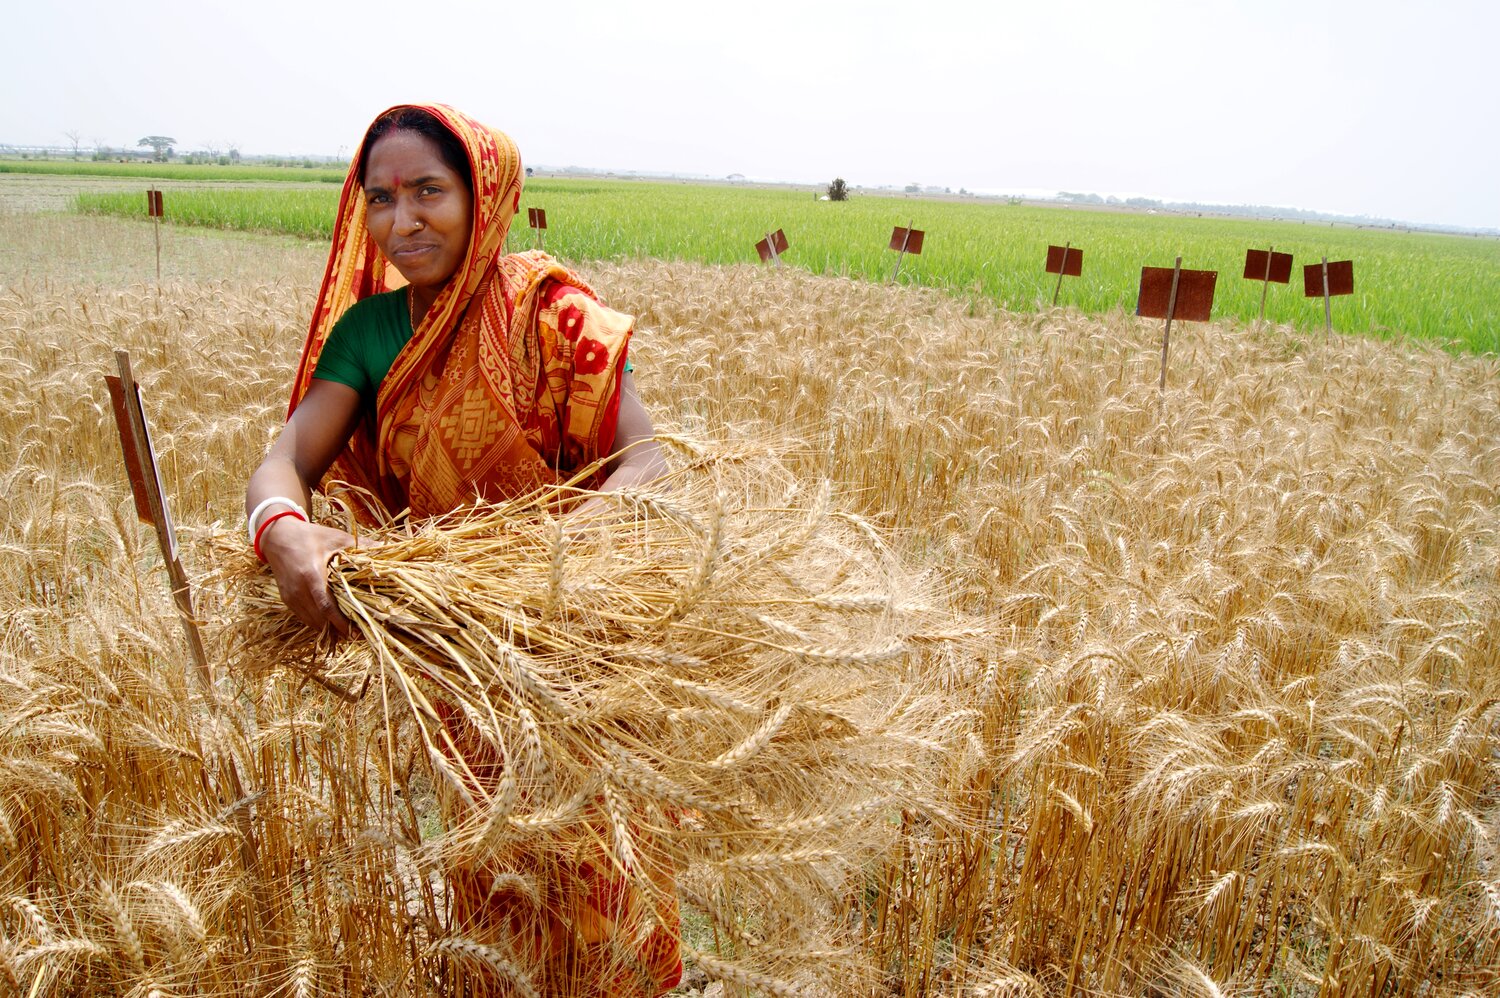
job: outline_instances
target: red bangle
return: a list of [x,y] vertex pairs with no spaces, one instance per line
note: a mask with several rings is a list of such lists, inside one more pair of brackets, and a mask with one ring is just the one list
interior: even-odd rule
[[258,560],[265,563],[266,560],[261,550],[261,540],[267,529],[271,524],[284,517],[293,516],[304,522],[308,522],[300,511],[295,509],[287,509],[268,517],[258,528],[253,544],[253,548]]

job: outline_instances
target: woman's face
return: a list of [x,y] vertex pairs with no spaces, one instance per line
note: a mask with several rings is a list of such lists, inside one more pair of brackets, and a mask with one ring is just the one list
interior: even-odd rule
[[367,226],[379,249],[415,289],[434,297],[462,264],[468,245],[472,226],[472,197],[462,178],[445,163],[435,143],[416,132],[396,130],[379,137],[369,151],[363,181],[366,199]]

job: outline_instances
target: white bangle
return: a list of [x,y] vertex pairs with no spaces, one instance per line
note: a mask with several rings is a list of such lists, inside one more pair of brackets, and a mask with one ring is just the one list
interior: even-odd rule
[[284,505],[297,512],[305,522],[309,521],[306,511],[301,505],[289,498],[278,496],[274,496],[262,500],[252,511],[247,519],[247,531],[250,543],[254,545],[260,517],[269,507],[277,504]]

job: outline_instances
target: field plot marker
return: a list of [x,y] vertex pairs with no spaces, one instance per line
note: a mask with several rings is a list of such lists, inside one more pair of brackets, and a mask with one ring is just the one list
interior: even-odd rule
[[1165,390],[1171,324],[1174,318],[1183,321],[1209,321],[1217,276],[1215,271],[1183,270],[1179,255],[1172,269],[1143,267],[1136,311],[1137,316],[1164,319],[1159,390]]
[[160,221],[164,215],[163,192],[154,188],[154,186],[147,191],[147,200],[148,216],[153,219],[155,234],[156,269],[156,279],[159,286],[161,279],[160,256],[161,247],[160,238]]
[[180,559],[177,537],[166,499],[138,385],[133,377],[128,351],[117,350],[115,354],[120,374],[106,377],[138,518],[154,527],[171,583],[172,595],[177,606],[189,648],[205,688],[212,688],[212,676],[193,609],[190,586]]
[[915,219],[909,220],[908,227],[894,227],[889,244],[889,248],[898,252],[898,258],[891,279],[892,284],[897,279],[905,255],[909,252],[916,256],[921,254],[925,234],[924,230],[916,230],[912,227]]
[[1243,278],[1262,281],[1263,287],[1258,321],[1263,321],[1269,283],[1289,284],[1293,258],[1290,254],[1274,252],[1273,246],[1265,250],[1247,249]]
[[1055,307],[1058,300],[1063,276],[1081,276],[1083,254],[1082,250],[1072,250],[1070,241],[1062,247],[1048,245],[1045,269],[1047,273],[1054,273],[1058,275],[1052,303]]
[[546,214],[545,209],[528,207],[528,219],[530,227],[537,231],[537,249],[544,249],[544,232],[547,228]]
[[1337,261],[1331,264],[1325,255],[1319,264],[1304,266],[1304,297],[1322,297],[1325,305],[1325,332],[1332,335],[1330,296],[1347,295],[1354,293],[1352,260]]
[[787,240],[782,229],[778,228],[775,232],[768,232],[762,240],[755,245],[761,262],[773,259],[779,268],[781,264],[780,254],[784,253],[788,247]]

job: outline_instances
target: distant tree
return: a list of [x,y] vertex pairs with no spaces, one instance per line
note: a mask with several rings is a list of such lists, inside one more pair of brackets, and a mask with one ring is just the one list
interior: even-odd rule
[[529,166],[525,168],[525,176],[529,177],[533,176],[533,168]]
[[79,155],[82,137],[81,131],[71,130],[63,133],[69,140],[72,146],[73,154],[73,158],[77,159]]
[[235,145],[231,143],[228,150],[228,158],[232,164],[238,164],[241,159],[241,154],[239,150]]
[[840,178],[835,178],[830,184],[827,189],[827,195],[830,201],[846,201],[849,195],[847,185],[844,179]]
[[907,185],[903,190],[907,193],[920,193],[922,189],[921,185],[914,182]]
[[152,135],[140,139],[137,143],[138,147],[152,147],[155,161],[162,162],[170,158],[173,154],[173,147],[176,143],[175,138],[158,135]]

